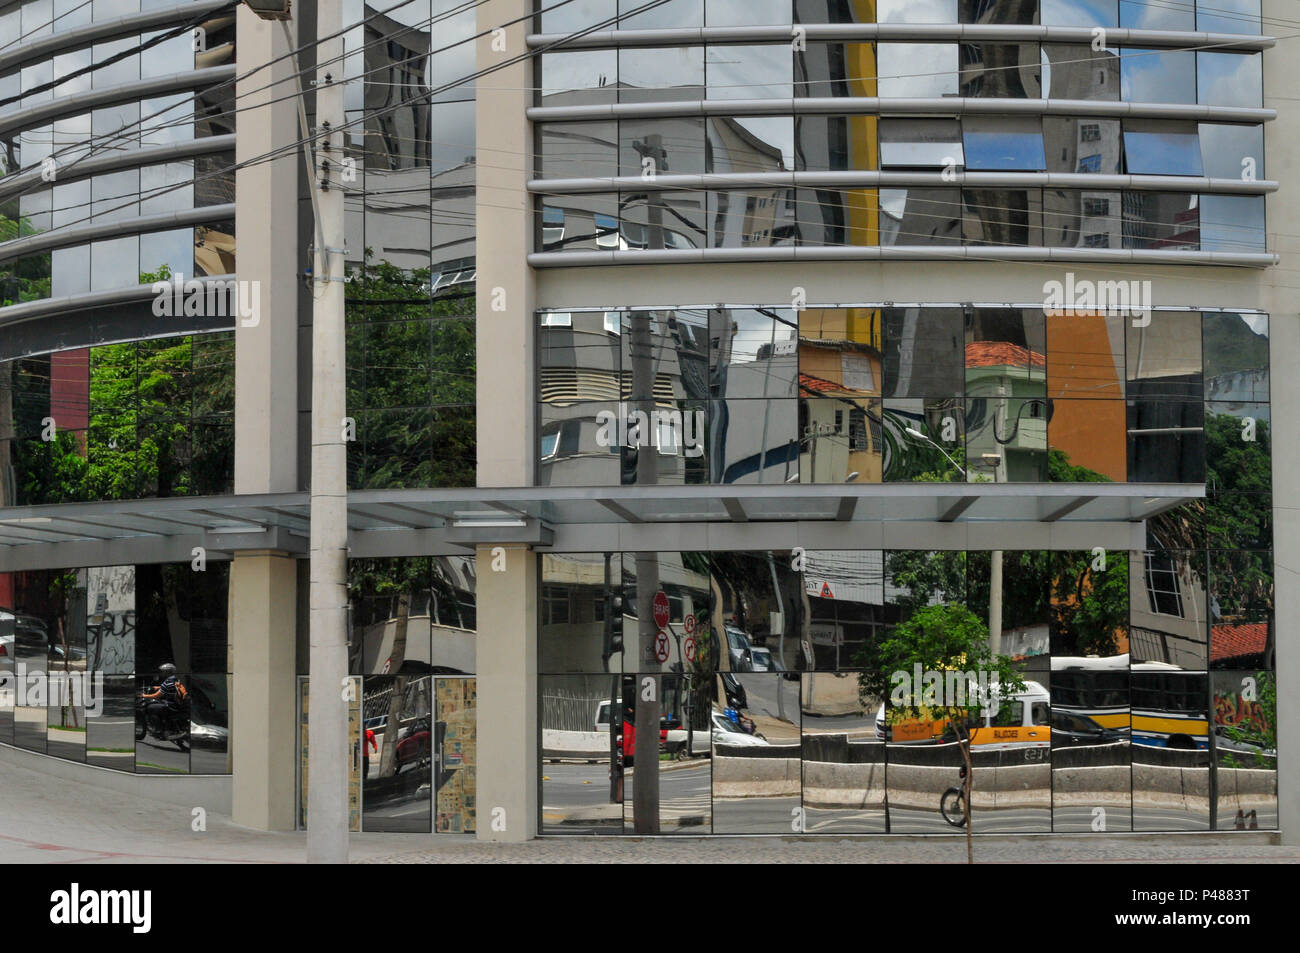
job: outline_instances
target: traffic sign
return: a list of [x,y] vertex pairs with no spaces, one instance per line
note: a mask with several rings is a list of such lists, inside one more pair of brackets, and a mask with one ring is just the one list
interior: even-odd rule
[[694,633],[697,624],[695,616],[692,614],[687,614],[684,619],[684,630],[688,635]]
[[684,647],[684,653],[688,661],[694,662],[696,657],[696,643],[694,639],[689,637],[685,640]]
[[670,617],[670,611],[668,598],[665,592],[661,589],[654,595],[652,606],[653,616],[656,626],[662,628],[668,625]]
[[668,637],[666,632],[660,631],[656,637],[655,648],[656,659],[661,663],[667,662],[669,655]]

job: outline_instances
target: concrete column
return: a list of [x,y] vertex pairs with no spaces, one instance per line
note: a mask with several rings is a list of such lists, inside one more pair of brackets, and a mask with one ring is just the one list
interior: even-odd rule
[[[254,282],[258,312],[256,324],[236,328],[236,366],[235,493],[296,492],[297,488],[297,284],[295,276],[303,261],[297,239],[298,185],[303,159],[296,149],[276,159],[236,171],[237,272],[240,282]],[[240,106],[235,161],[243,162],[298,140],[298,121],[295,100],[287,97],[297,89],[288,58],[237,83],[236,93]],[[261,20],[242,5],[237,10],[237,43],[240,73],[289,52],[280,24]],[[275,97],[282,101],[263,106]]]
[[234,675],[231,707],[233,760],[232,813],[235,823],[260,830],[293,830],[296,816],[296,679],[295,675],[296,559],[279,553],[254,552],[235,555],[230,568],[229,609],[231,648]]
[[[297,241],[298,183],[302,160],[298,152],[288,152],[284,157],[236,172],[237,275],[240,282],[254,282],[257,319],[236,327],[235,452],[235,492],[239,495],[297,491],[297,287],[294,276],[301,263]],[[233,817],[238,824],[262,830],[291,830],[295,827],[296,731],[295,628],[296,560],[279,553],[237,554],[230,572],[229,622],[232,644],[232,702]],[[294,90],[287,59],[236,84],[240,107],[236,161],[250,159],[297,139],[297,110],[293,99],[259,107]],[[240,72],[288,51],[280,24],[262,21],[241,5],[236,14]],[[260,92],[250,92],[274,79],[282,81]]]
[[[1284,39],[1277,48],[1263,53],[1265,106],[1278,110],[1278,119],[1265,125],[1265,176],[1283,183],[1281,189],[1267,199],[1268,246],[1283,257],[1280,266],[1264,271],[1264,306],[1270,313],[1270,332],[1272,465],[1277,693],[1279,820],[1284,844],[1300,845],[1300,553],[1300,514],[1295,505],[1300,485],[1300,448],[1291,436],[1300,431],[1300,378],[1292,371],[1300,355],[1300,324],[1291,277],[1300,253],[1300,241],[1290,226],[1300,213],[1300,105],[1288,98],[1300,77],[1300,63],[1286,51]],[[1264,0],[1262,7],[1266,33],[1279,34],[1275,24],[1294,14],[1294,5],[1284,0]]]
[[482,840],[518,842],[536,836],[538,819],[537,628],[537,555],[524,546],[500,546],[494,558],[493,547],[481,546],[477,555],[477,837]]
[[[478,486],[527,486],[533,483],[537,439],[534,424],[534,281],[526,261],[534,231],[532,202],[525,188],[532,162],[532,132],[524,110],[532,103],[532,59],[480,78],[476,83],[477,373]],[[517,841],[535,837],[538,813],[536,555],[522,547],[504,547],[494,560],[492,546],[478,550],[477,595],[477,682],[478,708],[477,827],[479,839]],[[488,34],[477,42],[476,61],[479,70],[523,53],[530,19],[505,28],[504,36],[493,37],[491,30],[532,11],[531,0],[491,0],[478,8],[477,30]]]
[[[532,245],[534,218],[531,199],[525,188],[531,166],[532,132],[524,111],[532,102],[532,59],[480,78],[476,85],[477,372],[478,392],[477,432],[478,486],[524,486],[532,484],[536,451],[532,354],[534,343],[534,281],[525,259]],[[491,32],[477,42],[477,68],[482,69],[524,53],[527,21],[506,28],[494,51]],[[531,11],[531,0],[491,0],[478,8],[477,31],[485,32]]]

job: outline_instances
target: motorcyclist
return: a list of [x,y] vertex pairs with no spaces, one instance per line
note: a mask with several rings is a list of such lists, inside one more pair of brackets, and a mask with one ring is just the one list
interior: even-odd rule
[[188,696],[187,690],[178,677],[176,667],[170,663],[165,663],[158,668],[159,682],[150,692],[141,695],[146,702],[146,719],[154,733],[160,735],[164,733],[166,723],[169,717],[181,712]]

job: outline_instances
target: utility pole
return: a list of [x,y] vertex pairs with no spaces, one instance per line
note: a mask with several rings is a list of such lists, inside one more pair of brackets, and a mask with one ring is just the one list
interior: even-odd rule
[[[633,682],[636,732],[633,751],[633,817],[636,834],[659,834],[659,736],[663,683],[655,648],[659,632],[652,611],[653,600],[659,589],[659,567],[657,553],[637,553],[635,557],[638,639],[638,675]],[[643,412],[648,433],[637,433],[637,485],[657,484],[659,434],[655,414],[655,367],[650,311],[634,311],[630,317],[629,347],[632,375],[629,408]],[[667,154],[658,133],[632,143],[650,177],[667,168]],[[647,189],[647,248],[664,248],[661,193]]]
[[309,142],[306,156],[314,164],[308,183],[317,196],[317,238],[313,256],[312,427],[310,514],[310,672],[308,826],[308,861],[315,863],[346,863],[349,834],[348,785],[349,746],[346,691],[350,690],[347,661],[347,479],[344,422],[346,415],[344,196],[338,174],[343,156],[344,86],[342,79],[343,38],[342,33],[342,0],[324,0],[317,4],[317,63],[325,63],[316,72],[316,136],[320,146],[313,157]]

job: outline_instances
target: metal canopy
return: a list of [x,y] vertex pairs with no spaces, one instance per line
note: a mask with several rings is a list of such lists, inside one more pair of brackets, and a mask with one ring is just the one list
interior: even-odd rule
[[[987,541],[987,533],[1006,527],[1029,539],[1044,527],[1065,526],[1084,531],[1133,524],[1206,494],[1203,484],[1028,484],[902,483],[898,484],[567,487],[370,490],[349,493],[349,543],[355,554],[413,554],[456,551],[486,544],[525,544],[544,549],[565,549],[579,541],[628,547],[640,538],[667,549],[675,534],[697,547],[712,540],[773,539],[772,531],[800,529],[800,543],[840,549],[845,538],[871,543],[869,529],[886,531],[892,547],[914,538],[917,548],[935,548],[935,532],[951,533],[954,527]],[[281,494],[175,498],[6,508],[0,511],[0,572],[41,567],[189,560],[192,547],[203,546],[215,559],[236,551],[271,550],[304,555],[308,550],[310,508],[307,492]]]

